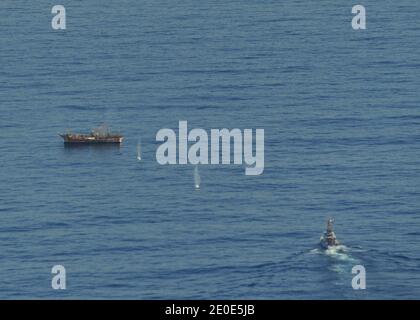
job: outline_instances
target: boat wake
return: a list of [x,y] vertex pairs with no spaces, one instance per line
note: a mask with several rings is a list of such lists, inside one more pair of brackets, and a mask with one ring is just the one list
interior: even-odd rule
[[352,262],[356,260],[350,256],[349,249],[349,248],[344,245],[337,245],[339,246],[330,247],[324,250],[325,255],[326,255],[340,261],[347,261]]
[[344,245],[338,245],[336,246],[331,246],[326,249],[322,247],[316,248],[311,250],[310,253],[313,254],[321,255],[328,258],[329,262],[328,269],[337,273],[348,273],[352,266],[359,264],[359,260],[352,256],[351,252],[354,250]]
[[332,246],[325,249],[321,247],[320,248],[316,248],[311,250],[310,253],[315,254],[319,254],[330,257],[337,260],[342,261],[356,261],[355,259],[351,257],[350,250],[347,246],[343,245],[338,245],[336,246]]

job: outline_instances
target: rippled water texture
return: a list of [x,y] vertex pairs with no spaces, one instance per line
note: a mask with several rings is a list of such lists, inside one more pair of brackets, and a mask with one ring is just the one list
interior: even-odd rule
[[[266,0],[230,1],[172,1],[96,0],[51,2],[0,0],[0,298],[89,298],[168,299],[173,298],[340,299],[419,298],[420,179],[419,32],[420,3],[411,0],[366,2],[367,30],[355,32],[351,27],[351,5],[346,1],[270,1]],[[245,176],[243,166],[200,166],[201,189],[194,187],[194,166],[160,166],[155,160],[157,130],[165,127],[177,129],[179,120],[187,120],[190,128],[263,128],[265,132],[265,171],[260,177]],[[104,121],[125,135],[121,148],[65,148],[57,133],[67,130],[86,131]],[[334,216],[336,237],[346,246],[345,252],[324,252],[316,247],[328,216]],[[51,290],[51,268],[58,263],[67,267],[67,291]],[[366,266],[368,289],[356,291],[351,288],[351,269],[356,263]],[[51,30],[52,5],[63,4],[67,10],[67,31]],[[137,143],[141,139],[142,161],[137,161]]]

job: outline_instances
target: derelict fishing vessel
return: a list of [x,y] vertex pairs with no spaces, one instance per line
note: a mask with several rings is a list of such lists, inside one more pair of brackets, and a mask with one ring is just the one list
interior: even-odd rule
[[103,124],[97,128],[94,128],[89,134],[69,133],[63,134],[59,134],[63,139],[65,144],[120,144],[123,140],[123,136],[117,133],[112,133],[107,126]]

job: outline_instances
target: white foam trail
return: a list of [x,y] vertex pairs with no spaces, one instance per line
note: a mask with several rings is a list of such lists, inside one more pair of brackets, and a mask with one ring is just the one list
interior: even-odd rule
[[201,180],[198,169],[198,166],[195,166],[194,173],[194,180],[195,188],[198,189],[200,188]]
[[308,253],[315,254],[322,254],[330,257],[333,259],[344,262],[350,262],[354,263],[358,261],[352,257],[349,253],[350,249],[344,245],[339,245],[337,246],[332,246],[327,249],[321,248],[317,248],[313,249]]
[[322,253],[320,249],[316,248],[315,249],[311,249],[309,252],[309,254],[321,254]]
[[343,245],[340,245],[336,246],[330,247],[324,251],[326,255],[331,257],[337,260],[345,262],[355,262],[357,261],[348,254],[349,248]]

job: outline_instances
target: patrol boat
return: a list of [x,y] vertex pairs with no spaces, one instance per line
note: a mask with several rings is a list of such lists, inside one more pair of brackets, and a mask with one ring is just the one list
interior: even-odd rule
[[320,243],[323,248],[327,249],[331,247],[337,246],[340,244],[336,237],[336,236],[333,230],[333,224],[334,220],[331,218],[330,217],[327,221],[327,228],[323,235],[320,239]]

